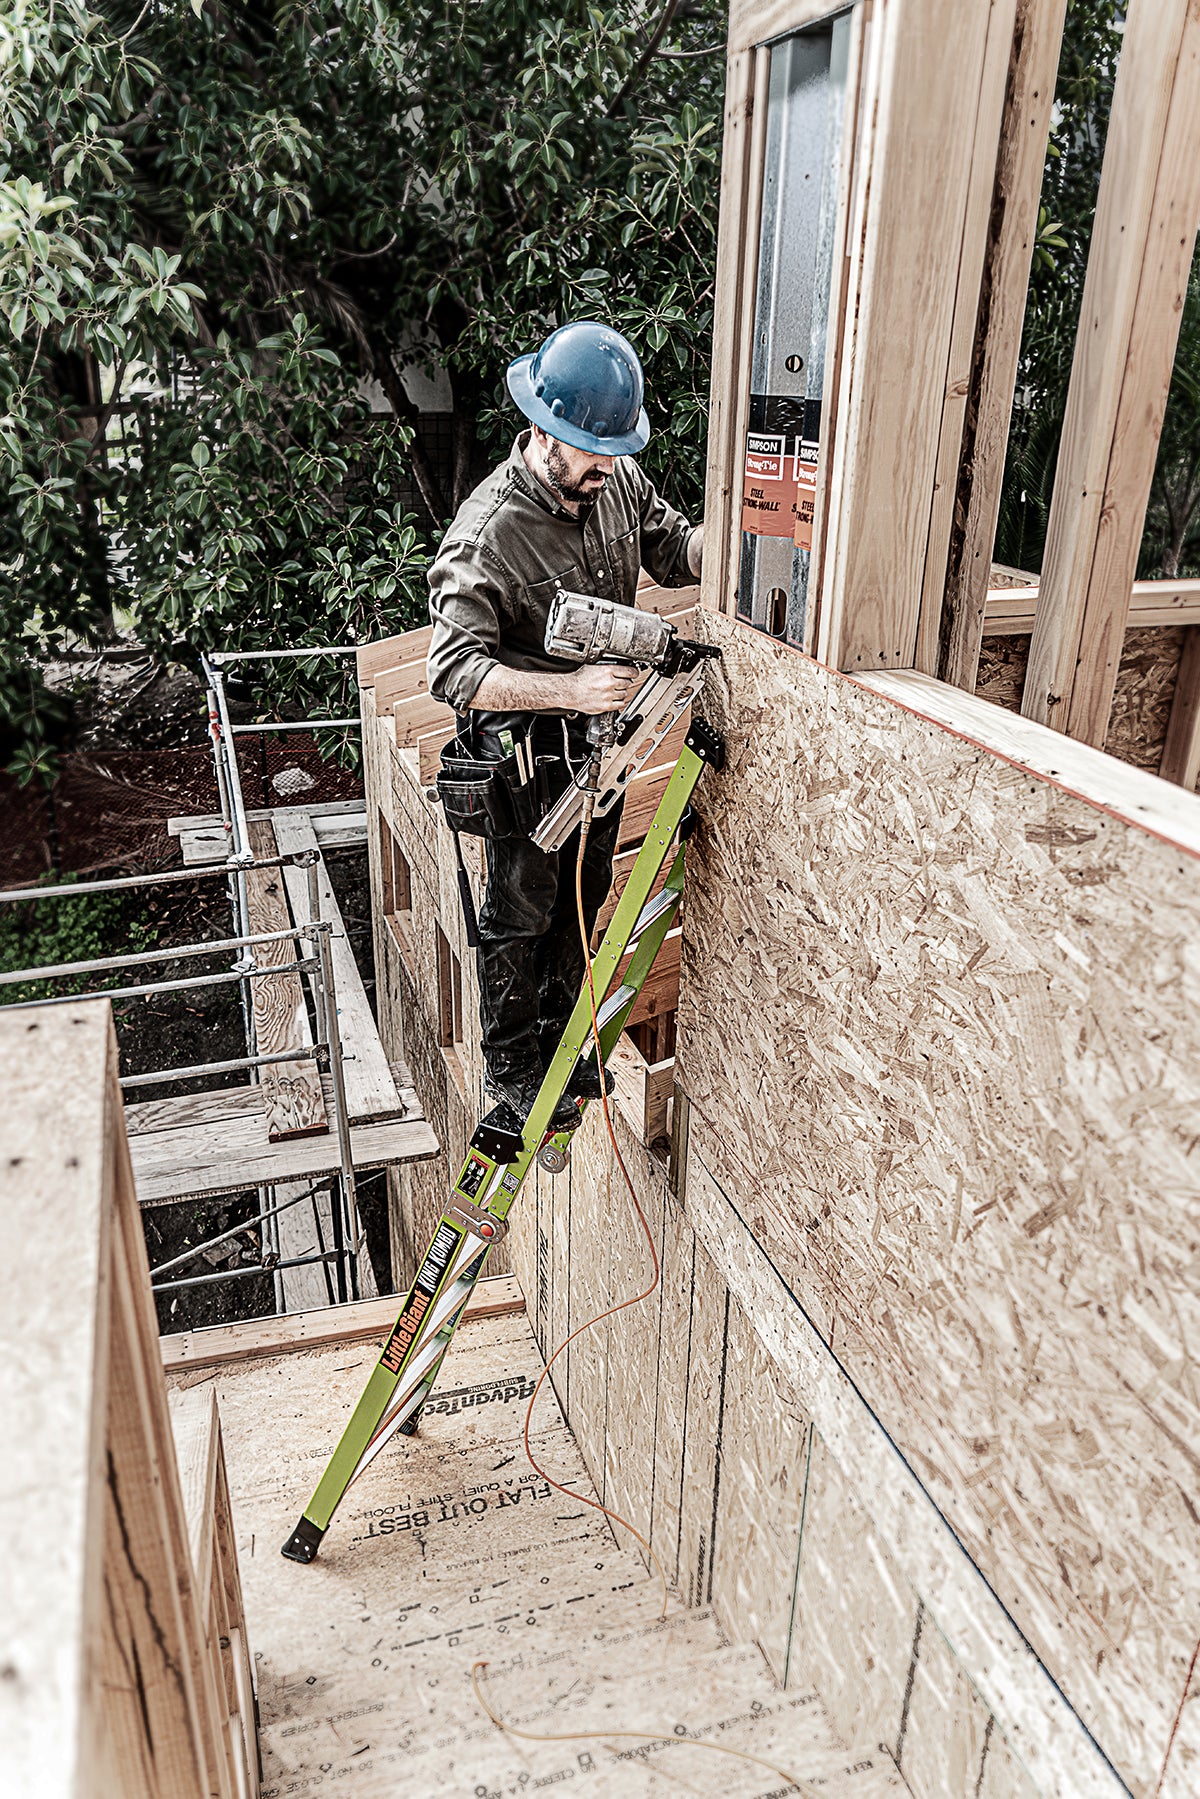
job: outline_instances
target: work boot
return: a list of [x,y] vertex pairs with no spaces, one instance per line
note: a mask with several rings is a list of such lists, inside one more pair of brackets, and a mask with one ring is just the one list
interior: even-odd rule
[[600,1098],[602,1090],[607,1095],[611,1095],[615,1086],[615,1077],[607,1068],[603,1068],[603,1090],[601,1086],[601,1075],[594,1055],[578,1061],[568,1084],[567,1093],[572,1099],[593,1100]]
[[[490,1070],[485,1070],[485,1093],[497,1103],[506,1103],[524,1123],[531,1112],[544,1078],[541,1068],[528,1071],[521,1069],[503,1076],[497,1076]],[[578,1120],[577,1106],[565,1094],[558,1102],[550,1121],[551,1129],[560,1130],[573,1126]]]

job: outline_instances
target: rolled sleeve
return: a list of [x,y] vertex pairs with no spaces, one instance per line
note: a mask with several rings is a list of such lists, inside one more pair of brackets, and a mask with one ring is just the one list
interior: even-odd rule
[[496,665],[507,591],[501,574],[477,543],[445,542],[429,571],[430,615],[433,628],[427,662],[430,695],[465,713],[485,675]]
[[686,518],[663,500],[639,468],[640,562],[659,585],[666,587],[686,585],[696,580],[688,566],[687,551],[693,528]]

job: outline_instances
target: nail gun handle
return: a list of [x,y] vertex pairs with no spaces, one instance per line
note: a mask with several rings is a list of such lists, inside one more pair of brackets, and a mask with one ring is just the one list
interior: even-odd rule
[[609,747],[615,737],[618,714],[612,711],[594,714],[590,717],[586,734],[586,741],[592,752],[601,752]]

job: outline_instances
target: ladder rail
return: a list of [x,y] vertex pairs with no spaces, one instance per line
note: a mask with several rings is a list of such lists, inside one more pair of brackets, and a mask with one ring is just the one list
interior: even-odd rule
[[[336,1509],[352,1482],[410,1417],[417,1415],[436,1379],[461,1314],[493,1244],[503,1237],[505,1219],[544,1140],[569,1142],[570,1132],[548,1136],[549,1121],[593,1032],[591,996],[585,983],[510,1159],[502,1160],[478,1147],[475,1138],[394,1325],[314,1493],[281,1552],[291,1560],[312,1562]],[[601,1054],[610,1054],[677,910],[683,884],[685,844],[678,846],[664,885],[677,897],[646,922],[642,918],[706,762],[721,767],[724,752],[719,738],[703,724],[693,725],[590,969],[596,1006],[602,1005],[634,937],[639,934],[619,991],[623,1003],[600,1027]]]
[[[602,1059],[606,1061],[621,1034],[664,938],[673,923],[682,899],[685,851],[681,844],[662,893],[670,893],[670,903],[658,906],[661,894],[646,904],[635,923],[637,951],[630,964],[629,981],[609,996],[607,1016],[602,1016],[602,1008],[597,1009]],[[403,1429],[406,1422],[414,1429],[425,1401],[437,1380],[442,1361],[450,1346],[457,1321],[456,1315],[443,1324],[438,1334],[443,1341],[440,1351],[420,1383],[423,1388],[419,1405],[409,1408],[408,1418],[397,1421],[393,1428]],[[575,1131],[573,1127],[558,1133],[541,1146],[565,1151]],[[482,1260],[471,1278],[471,1289],[482,1271]],[[619,998],[620,1004],[612,1006],[612,1000]],[[655,908],[653,915],[647,920],[651,907]]]

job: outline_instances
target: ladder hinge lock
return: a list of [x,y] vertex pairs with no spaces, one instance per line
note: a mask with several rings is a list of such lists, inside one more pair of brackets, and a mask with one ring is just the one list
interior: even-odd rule
[[717,771],[724,769],[726,758],[725,741],[717,731],[702,720],[694,720],[685,739],[686,746]]
[[507,1233],[508,1227],[504,1221],[465,1198],[457,1192],[447,1210],[447,1215],[461,1223],[469,1233],[491,1244],[499,1243]]

